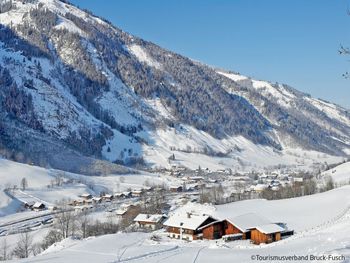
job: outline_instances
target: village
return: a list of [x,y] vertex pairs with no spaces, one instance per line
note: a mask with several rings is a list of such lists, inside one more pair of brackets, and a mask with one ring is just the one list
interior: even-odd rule
[[[75,213],[96,214],[100,217],[107,217],[124,226],[126,231],[163,232],[169,238],[176,240],[194,241],[199,240],[222,240],[226,242],[240,240],[247,240],[254,244],[270,243],[281,240],[294,234],[293,230],[287,227],[287,222],[273,221],[256,213],[246,213],[229,217],[219,217],[205,212],[177,211],[188,204],[201,204],[205,203],[222,204],[243,200],[261,198],[264,191],[272,191],[276,192],[287,185],[296,186],[303,184],[304,178],[289,176],[277,173],[261,174],[233,174],[228,170],[211,171],[204,169],[190,170],[177,167],[167,171],[162,171],[163,175],[171,179],[169,185],[153,185],[148,183],[142,187],[128,188],[120,192],[102,192],[98,195],[88,192],[84,192],[73,198],[56,203],[47,202],[28,193],[27,189],[7,189],[8,194],[21,202],[23,211],[34,211],[45,217],[51,216],[48,220],[44,221],[46,226],[54,224],[56,214],[66,211],[71,211]],[[63,180],[60,187],[64,187],[67,184],[72,183],[71,180]]]

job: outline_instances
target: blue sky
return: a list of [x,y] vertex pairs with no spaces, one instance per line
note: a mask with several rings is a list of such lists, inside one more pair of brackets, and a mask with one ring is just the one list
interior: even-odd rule
[[340,44],[350,44],[350,18],[347,14],[347,9],[350,5],[350,0],[211,0],[70,0],[76,5],[90,10],[97,15],[105,17],[121,29],[155,43],[163,47],[208,64],[236,71],[255,78],[286,83],[315,97],[338,103],[350,109],[350,80],[345,80],[341,74],[350,69],[350,58],[343,57],[337,54]]

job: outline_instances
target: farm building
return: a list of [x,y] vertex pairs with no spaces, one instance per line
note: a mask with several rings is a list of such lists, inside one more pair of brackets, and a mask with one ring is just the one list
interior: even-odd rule
[[132,192],[131,191],[127,191],[122,193],[123,194],[125,198],[129,198],[132,197]]
[[102,200],[106,201],[110,201],[113,200],[114,196],[110,194],[106,194],[102,196]]
[[121,199],[126,197],[125,196],[123,193],[115,193],[114,195],[114,199],[115,198]]
[[93,197],[92,200],[93,203],[98,204],[96,203],[101,203],[102,201],[102,197]]
[[24,202],[23,205],[25,209],[32,209],[32,208],[35,203],[36,202],[33,201],[29,202]]
[[40,202],[36,202],[32,207],[32,210],[35,211],[42,211],[46,209],[46,208],[45,204],[44,204]]
[[150,215],[152,214],[138,214],[134,221],[140,228],[154,230],[161,227],[161,225],[165,218],[165,216],[158,214]]
[[166,228],[169,237],[180,239],[193,240],[202,239],[203,235],[202,231],[200,229],[201,227],[209,224],[218,220],[208,215],[197,215],[189,213],[186,214],[177,214],[172,216],[163,224]]
[[[223,237],[228,240],[231,239],[249,239],[255,244],[265,243],[269,243],[280,240],[282,235],[286,233],[287,229],[280,224],[272,223],[267,219],[258,215],[253,213],[248,213],[250,214],[246,214],[232,218],[221,220],[214,221],[200,227],[197,231],[202,232],[203,239],[218,239]],[[293,231],[288,230],[288,232],[288,233],[293,234]]]
[[138,197],[142,196],[143,192],[141,189],[136,189],[132,191],[132,196],[134,197]]
[[170,186],[169,189],[171,192],[182,192],[183,191],[183,187],[181,186]]
[[85,200],[92,199],[93,196],[90,194],[86,194],[88,193],[84,194],[83,194],[79,196]]
[[255,228],[251,230],[251,240],[252,240],[254,244],[269,243],[281,240],[281,234],[284,230],[283,228],[276,224],[274,224],[270,223],[270,224],[258,226]]

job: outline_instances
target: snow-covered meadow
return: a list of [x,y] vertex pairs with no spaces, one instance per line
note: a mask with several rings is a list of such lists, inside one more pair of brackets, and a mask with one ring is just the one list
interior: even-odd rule
[[[211,213],[219,217],[232,216],[248,212],[255,212],[273,220],[287,222],[288,226],[295,229],[295,235],[278,242],[266,245],[262,244],[258,246],[250,244],[249,241],[237,241],[229,242],[204,240],[191,242],[169,239],[162,230],[152,234],[140,233],[122,233],[83,240],[77,240],[67,239],[53,246],[36,258],[30,258],[19,262],[150,262],[255,262],[251,257],[256,255],[265,256],[269,255],[278,256],[298,255],[302,256],[307,255],[320,256],[324,255],[345,256],[349,261],[350,253],[350,210],[350,187],[346,186],[331,191],[311,196],[275,201],[255,200],[239,202],[220,206],[202,206],[191,204],[180,209],[184,210],[197,211],[204,213]],[[155,234],[161,238],[157,241],[153,241],[151,236]],[[343,262],[330,260],[326,262]]]

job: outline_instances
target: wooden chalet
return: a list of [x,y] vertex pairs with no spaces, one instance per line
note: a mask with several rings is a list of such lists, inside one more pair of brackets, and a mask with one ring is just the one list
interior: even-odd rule
[[114,196],[114,198],[120,199],[125,198],[125,197],[124,193],[115,193]]
[[102,197],[93,197],[92,200],[93,203],[96,204],[103,202],[102,201]]
[[251,230],[251,239],[254,244],[257,244],[266,243],[266,244],[281,240],[281,234],[284,230],[283,228],[276,224],[270,223],[270,224],[258,226],[255,228]]
[[278,224],[272,223],[267,219],[258,215],[253,213],[249,213],[232,218],[224,219],[225,220],[211,222],[197,229],[202,232],[204,239],[216,239],[223,238],[228,240],[230,239],[234,240],[239,239],[249,239],[255,244],[266,243],[270,243],[281,239],[281,233],[285,232],[285,230],[282,226]]
[[181,186],[170,186],[169,189],[171,192],[182,192],[183,191],[183,187]]
[[80,195],[81,198],[85,200],[91,199],[94,197],[90,194],[86,194],[88,193]]
[[33,205],[34,207],[35,202],[33,201],[31,202],[25,202],[23,205],[25,209],[32,209]]
[[45,204],[44,204],[40,202],[36,202],[32,207],[32,210],[35,211],[42,211],[46,209],[46,208]]
[[172,216],[163,224],[166,228],[169,237],[180,239],[191,240],[203,239],[203,234],[200,228],[213,222],[217,221],[216,219],[208,215],[197,215],[188,213],[186,214],[177,214]]
[[106,194],[101,197],[103,199],[101,200],[108,201],[112,201],[114,198],[114,196],[110,194]]
[[143,190],[141,189],[136,189],[132,191],[132,196],[135,197],[141,197],[143,193]]

